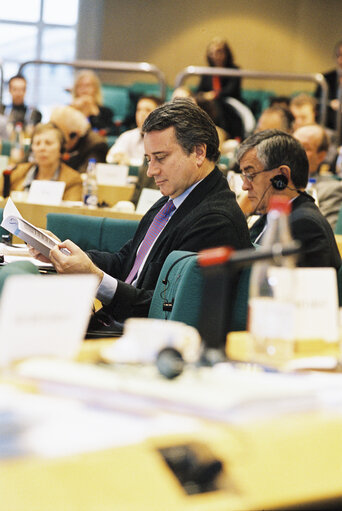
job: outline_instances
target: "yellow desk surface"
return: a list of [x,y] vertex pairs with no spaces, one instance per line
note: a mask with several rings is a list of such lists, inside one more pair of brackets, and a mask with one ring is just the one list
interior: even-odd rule
[[[201,427],[192,432],[160,436],[153,435],[141,442],[110,449],[53,459],[39,459],[31,457],[5,460],[0,460],[0,497],[1,511],[215,511],[275,509],[279,507],[287,509],[292,505],[336,498],[342,495],[342,417],[340,413],[311,411],[297,411],[279,416],[263,417],[232,423],[222,423],[209,419],[199,419]],[[160,455],[159,449],[197,442],[209,450],[212,455],[223,463],[223,474],[219,480],[219,490],[199,495],[187,495]],[[98,359],[98,348],[106,345],[109,341],[88,341],[80,359]],[[234,389],[218,388],[218,392],[234,392]]]
[[[28,221],[37,227],[44,228],[46,227],[46,215],[49,213],[61,213],[85,215],[92,216],[138,220],[142,217],[142,215],[131,213],[124,213],[116,212],[108,208],[97,208],[93,209],[82,206],[70,206],[66,204],[55,206],[35,204],[31,204],[26,202],[20,202],[16,201],[15,204],[21,215]],[[0,199],[0,208],[4,208],[7,199]]]

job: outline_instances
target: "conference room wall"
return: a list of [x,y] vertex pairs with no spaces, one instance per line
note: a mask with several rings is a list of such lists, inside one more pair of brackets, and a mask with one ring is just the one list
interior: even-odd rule
[[[238,65],[246,69],[300,73],[323,72],[334,66],[333,49],[335,42],[342,37],[342,13],[340,0],[238,0],[126,0],[101,0],[103,7],[103,15],[97,31],[98,41],[101,41],[101,48],[97,57],[107,60],[146,61],[155,64],[165,73],[168,83],[172,85],[178,72],[188,65],[206,65],[205,56],[205,49],[208,42],[213,36],[224,36],[232,47]],[[283,94],[289,90],[310,89],[306,83],[285,83],[254,80],[245,80],[244,86],[248,88],[269,88]],[[92,56],[83,48],[83,58]]]

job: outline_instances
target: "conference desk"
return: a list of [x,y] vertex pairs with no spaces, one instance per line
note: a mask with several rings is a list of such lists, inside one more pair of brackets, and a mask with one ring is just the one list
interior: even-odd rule
[[[317,408],[305,393],[300,397],[302,386],[298,374],[288,385],[292,387],[293,407],[286,394],[275,399],[257,398],[244,401],[239,393],[250,377],[247,372],[210,374],[208,368],[199,371],[189,367],[178,381],[163,380],[154,367],[97,367],[84,362],[77,365],[86,371],[82,376],[72,373],[70,363],[46,361],[47,367],[38,379],[32,378],[32,365],[2,382],[19,385],[29,395],[36,390],[49,394],[52,399],[83,402],[86,411],[103,411],[103,421],[117,420],[113,427],[118,445],[65,455],[48,457],[28,454],[0,460],[0,482],[1,510],[6,511],[196,511],[218,511],[290,508],[297,505],[313,503],[311,509],[321,509],[319,502],[342,498],[342,417],[339,407]],[[223,468],[215,487],[204,493],[188,494],[165,460],[163,453],[167,450],[176,457],[185,447],[193,454],[189,461],[219,461]],[[50,441],[53,446],[67,439],[75,415],[71,412],[69,417],[65,417],[50,437],[42,434],[41,445]],[[211,402],[223,396],[223,389],[230,404],[228,416]],[[83,344],[88,348],[80,359],[91,360],[94,343],[89,341]],[[83,425],[79,425],[79,435],[89,434],[85,414]],[[267,374],[267,387],[272,391],[275,374]],[[249,385],[258,386],[258,374],[254,380],[249,380]],[[100,427],[90,433],[100,436],[102,431]],[[95,385],[94,371],[99,371],[99,380]],[[50,378],[54,385],[45,385]],[[109,341],[99,341],[102,346]],[[329,388],[322,384],[320,389]]]
[[[28,221],[37,227],[44,228],[46,227],[46,215],[49,213],[62,213],[83,215],[92,216],[135,220],[139,220],[142,216],[141,214],[120,212],[114,210],[108,207],[100,208],[89,208],[81,204],[79,205],[70,204],[66,201],[60,205],[54,205],[32,204],[27,202],[15,201],[15,204],[21,215]],[[128,200],[127,195],[128,189],[124,189],[119,200]],[[7,201],[7,199],[0,198],[0,208],[4,208]]]

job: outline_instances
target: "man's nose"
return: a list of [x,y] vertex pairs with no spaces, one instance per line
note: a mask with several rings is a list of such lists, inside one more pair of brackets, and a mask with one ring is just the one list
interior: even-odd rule
[[148,164],[147,175],[149,177],[153,177],[153,176],[158,174],[159,172],[158,163],[151,160]]
[[243,178],[242,186],[242,190],[246,191],[247,190],[251,189],[252,186],[250,181],[247,178]]

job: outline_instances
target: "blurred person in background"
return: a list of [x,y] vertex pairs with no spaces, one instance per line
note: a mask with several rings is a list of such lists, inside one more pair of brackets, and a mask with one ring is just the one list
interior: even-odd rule
[[302,93],[291,99],[290,104],[290,110],[294,117],[293,129],[296,130],[302,126],[316,124],[316,118],[317,100],[313,97],[308,94]]
[[335,228],[339,212],[342,205],[342,183],[331,174],[321,173],[324,163],[326,159],[329,147],[329,139],[325,130],[321,125],[317,125],[304,126],[295,131],[293,135],[302,144],[307,156],[309,164],[309,178],[313,178],[316,180],[315,187],[317,193],[318,205],[321,212],[326,218],[333,229]]
[[294,116],[288,108],[276,105],[275,106],[271,106],[265,109],[260,116],[255,130],[256,132],[261,131],[268,129],[277,129],[283,131],[287,133],[292,133],[292,128],[294,120]]
[[[66,185],[64,191],[63,200],[80,201],[82,198],[82,183],[80,174],[76,171],[61,161],[64,139],[62,132],[56,126],[51,123],[45,124],[38,124],[34,129],[32,136],[32,151],[33,161],[31,162],[18,164],[12,171],[10,175],[10,191],[29,191],[31,185],[34,180],[63,181]],[[3,191],[3,177],[1,173],[0,182],[0,190]]]
[[[328,128],[336,131],[336,114],[338,110],[339,106],[339,102],[337,97],[339,88],[342,84],[342,40],[340,40],[335,44],[334,51],[334,56],[336,68],[323,74],[328,86],[328,108],[327,115],[328,113],[327,124]],[[319,100],[321,93],[321,87],[317,86],[315,93],[315,97]]]
[[142,131],[143,123],[150,113],[164,102],[158,97],[146,95],[139,98],[136,109],[135,118],[137,127],[126,131],[119,136],[109,151],[106,157],[107,163],[112,163],[139,166],[142,165],[144,161],[144,147]]
[[115,130],[115,126],[113,122],[114,111],[107,107],[103,106],[102,101],[101,83],[97,75],[92,70],[81,70],[76,76],[72,91],[72,101],[71,106],[81,111],[88,119],[93,130],[99,131],[100,135],[107,135],[114,134]]
[[[237,100],[241,104],[241,77],[223,76],[215,75],[215,71],[213,68],[213,75],[202,75],[197,91],[196,97],[199,107],[210,101],[210,106],[206,105],[206,112],[210,109],[213,120],[216,125],[222,128],[228,133],[230,138],[243,137],[243,125],[236,107],[228,103],[231,98]],[[233,54],[226,40],[216,37],[208,44],[206,52],[206,58],[209,66],[212,67],[238,69],[238,66],[234,62]]]
[[42,117],[41,113],[36,109],[25,104],[25,99],[27,84],[25,77],[21,75],[16,75],[11,77],[8,83],[9,92],[12,100],[11,104],[7,105],[1,105],[0,112],[7,120],[7,125],[8,137],[10,138],[14,128],[17,123],[21,124],[24,130],[28,132],[27,135],[31,137],[32,133],[33,127],[41,121]]
[[92,130],[89,122],[83,113],[76,109],[70,106],[59,106],[53,110],[50,117],[50,121],[58,127],[63,133],[65,140],[65,144],[62,159],[71,167],[80,172],[85,172],[88,164],[89,159],[94,158],[96,162],[103,163],[106,161],[106,155],[108,151],[108,146],[105,138]]

